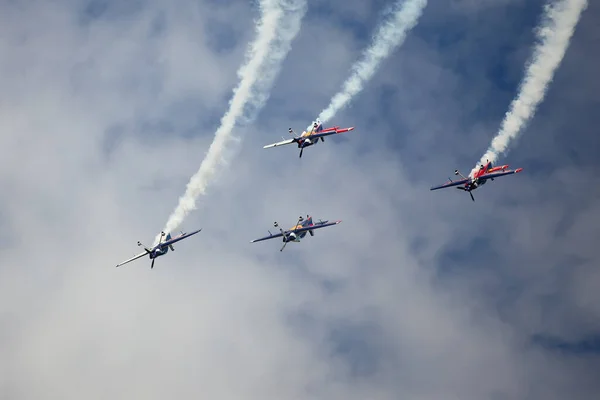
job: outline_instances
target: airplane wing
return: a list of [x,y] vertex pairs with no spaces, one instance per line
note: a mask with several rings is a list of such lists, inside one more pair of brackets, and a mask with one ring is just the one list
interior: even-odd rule
[[285,145],[291,144],[295,142],[295,139],[289,139],[287,140],[283,140],[283,141],[267,145],[263,147],[264,149],[269,148]]
[[161,243],[163,246],[167,245],[171,245],[177,242],[193,235],[201,231],[203,229],[200,229],[193,232],[184,234],[177,237]]
[[431,190],[436,190],[444,188],[456,186],[461,185],[463,185],[469,181],[468,179],[461,179],[463,180],[455,181],[451,181],[446,183],[442,185],[436,186],[429,189]]
[[[275,234],[271,234],[268,236],[263,237],[258,239],[253,240],[249,243],[253,243],[270,239],[281,237],[283,236],[282,233],[279,233]],[[286,234],[290,232],[291,231],[285,231]]]
[[316,133],[310,135],[311,138],[318,138],[327,136],[346,132],[351,131],[355,128],[354,127],[350,127],[350,128],[337,129],[333,128],[329,130],[324,130],[320,132]]
[[502,176],[521,172],[523,168],[519,168],[515,170],[501,171],[493,173],[485,174],[478,179],[482,180],[493,179]]
[[337,220],[339,221],[329,222],[319,222],[311,226],[308,226],[297,229],[292,232],[299,233],[309,231],[326,227],[334,225],[336,225],[342,222],[341,220]]
[[117,267],[121,266],[135,260],[140,258],[148,254],[147,252],[143,252],[115,266]]

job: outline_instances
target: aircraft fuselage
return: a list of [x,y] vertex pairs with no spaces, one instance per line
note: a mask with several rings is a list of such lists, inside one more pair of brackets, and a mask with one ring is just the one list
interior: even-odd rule
[[159,247],[153,250],[152,251],[149,255],[150,259],[154,259],[156,258],[164,255],[167,254],[168,250],[169,250],[168,246],[163,246],[165,247]]
[[465,189],[468,191],[472,191],[483,185],[488,181],[486,180],[481,180],[477,178],[476,178],[466,184],[465,185]]
[[[298,148],[305,148],[313,145],[318,143],[319,139],[320,138],[312,138],[309,136],[305,136],[307,137],[302,137],[298,139]],[[320,141],[324,141],[322,137]]]
[[[314,226],[313,222],[312,217],[308,217],[308,218],[302,221],[296,226],[291,228],[289,233],[288,233],[281,238],[284,243],[291,242],[299,242],[306,237],[307,233],[314,235],[313,230],[303,231],[299,233],[293,232],[296,229],[304,228],[310,226]],[[322,223],[326,223],[329,221],[319,222]]]
[[284,236],[283,236],[282,240],[284,243],[287,242],[299,242],[305,237],[307,232],[305,231],[298,234],[292,232]]

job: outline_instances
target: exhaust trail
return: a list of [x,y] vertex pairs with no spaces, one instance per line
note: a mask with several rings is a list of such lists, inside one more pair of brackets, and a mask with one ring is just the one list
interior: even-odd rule
[[340,92],[333,96],[329,105],[320,113],[318,118],[322,121],[327,121],[334,117],[336,113],[349,103],[356,94],[363,90],[365,84],[374,74],[383,60],[388,57],[395,48],[403,43],[408,33],[416,24],[427,4],[427,0],[398,0],[388,12],[390,16],[381,23],[373,37],[372,43],[363,53],[361,59],[353,65],[351,75],[344,83]]
[[[291,43],[300,30],[302,18],[306,12],[306,0],[261,0],[259,4],[261,15],[256,27],[256,38],[249,46],[244,65],[238,70],[239,84],[233,91],[233,96],[229,103],[229,109],[222,118],[214,139],[197,172],[191,178],[187,186],[185,194],[180,198],[177,206],[170,216],[163,230],[169,232],[178,227],[189,213],[196,208],[196,201],[199,196],[205,194],[207,187],[211,182],[219,166],[226,162],[224,157],[229,145],[234,138],[231,132],[238,122],[249,122],[254,119],[268,98],[270,89],[280,69],[280,64],[287,55],[291,47]],[[155,240],[155,244],[159,242],[160,234]]]
[[[536,29],[537,44],[529,61],[517,95],[513,100],[497,134],[487,151],[480,160],[479,165],[484,164],[488,160],[494,163],[499,155],[506,152],[511,140],[515,138],[534,115],[538,105],[544,98],[555,71],[563,59],[576,26],[582,13],[587,7],[588,0],[560,0],[545,6],[542,22]],[[471,172],[471,177],[478,170],[477,165]]]

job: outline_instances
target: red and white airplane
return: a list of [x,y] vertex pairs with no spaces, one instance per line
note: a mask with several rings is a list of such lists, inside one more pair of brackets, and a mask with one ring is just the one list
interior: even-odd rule
[[515,170],[509,170],[507,165],[493,167],[491,162],[488,161],[486,165],[481,165],[479,169],[470,177],[465,177],[457,170],[455,170],[455,175],[459,175],[462,179],[458,181],[452,181],[449,177],[449,182],[439,186],[433,187],[429,190],[436,190],[449,187],[456,186],[457,189],[462,190],[469,193],[474,202],[474,198],[471,192],[487,182],[488,179],[493,181],[496,178],[502,176],[521,172],[524,168],[518,168]]
[[290,127],[288,133],[294,137],[292,138],[264,146],[265,149],[289,144],[296,143],[300,149],[299,157],[301,158],[303,153],[304,148],[318,143],[319,139],[324,143],[324,137],[326,136],[352,131],[355,127],[341,128],[338,125],[330,128],[324,129],[321,121],[318,118],[310,127],[299,136],[298,137]]

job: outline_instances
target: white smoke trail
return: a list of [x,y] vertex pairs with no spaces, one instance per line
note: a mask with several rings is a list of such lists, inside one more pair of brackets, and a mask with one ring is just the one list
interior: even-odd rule
[[[552,80],[556,69],[561,63],[581,14],[587,6],[587,0],[562,0],[555,3],[546,5],[542,22],[536,30],[538,43],[535,47],[531,58],[526,69],[524,78],[520,85],[519,92],[511,104],[502,123],[500,131],[492,141],[490,146],[477,165],[483,164],[488,160],[494,163],[500,154],[505,152],[511,140],[515,138],[523,127],[533,116],[539,103],[543,100],[549,84]],[[477,171],[478,165],[471,171],[471,177]]]
[[363,53],[361,60],[354,64],[350,77],[344,83],[341,91],[334,95],[328,107],[320,113],[319,117],[323,122],[330,119],[341,109],[350,102],[353,97],[363,89],[364,85],[374,74],[382,61],[398,46],[405,40],[408,31],[415,26],[427,4],[427,0],[399,0],[392,7],[390,11],[391,15],[378,27],[371,44]]
[[[291,43],[300,30],[301,22],[306,10],[306,0],[260,0],[260,7],[261,15],[256,28],[256,38],[249,48],[246,62],[238,71],[239,83],[233,92],[233,96],[229,103],[229,109],[222,118],[214,139],[198,171],[193,175],[188,184],[184,195],[180,197],[178,205],[169,218],[163,230],[169,232],[178,227],[190,211],[196,209],[196,199],[205,192],[219,165],[223,163],[227,146],[233,138],[232,130],[240,120],[247,122],[254,119],[268,98],[268,93],[279,71],[281,63],[291,48]],[[154,244],[159,243],[157,237]]]

